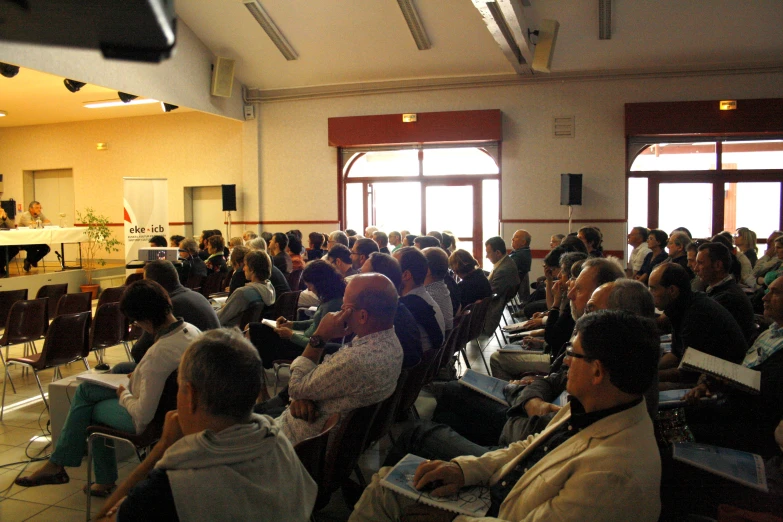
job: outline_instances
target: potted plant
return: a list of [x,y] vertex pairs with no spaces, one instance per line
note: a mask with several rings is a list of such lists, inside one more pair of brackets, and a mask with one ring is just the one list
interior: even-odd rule
[[80,243],[84,269],[87,274],[87,284],[80,287],[83,292],[92,291],[92,298],[96,299],[99,284],[93,284],[92,275],[97,266],[104,266],[107,262],[98,255],[103,252],[110,253],[119,251],[120,241],[113,236],[113,232],[108,226],[110,222],[108,217],[95,213],[94,208],[86,207],[84,214],[77,211],[78,222],[86,226],[85,233],[89,241]]

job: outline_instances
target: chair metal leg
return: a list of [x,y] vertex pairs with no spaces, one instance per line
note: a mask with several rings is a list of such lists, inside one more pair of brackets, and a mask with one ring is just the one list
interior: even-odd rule
[[6,386],[9,378],[10,378],[7,367],[4,362],[5,372],[5,377],[3,387],[2,403],[0,405],[0,421],[2,421],[4,412],[4,406],[6,391]]
[[48,401],[47,401],[42,387],[41,382],[38,376],[38,372],[34,370],[33,371],[33,372],[43,400],[45,404],[47,411],[49,411],[49,406]]
[[476,338],[475,340],[479,350],[479,353],[487,371],[487,375],[491,375],[491,372],[488,365],[485,357],[484,356],[483,351],[484,347],[481,346],[480,338]]
[[125,349],[129,362],[133,362],[133,359],[130,347],[128,342],[123,341],[123,345]]
[[[2,363],[4,368],[5,374],[5,376],[4,383],[6,380],[10,380],[12,385],[13,393],[16,394],[15,386],[14,385],[12,380],[11,379],[5,360],[2,355],[2,351],[0,351],[0,360]],[[0,414],[0,419],[2,419],[2,417]]]
[[88,362],[86,357],[85,357],[81,359],[87,371],[91,370],[90,369]]

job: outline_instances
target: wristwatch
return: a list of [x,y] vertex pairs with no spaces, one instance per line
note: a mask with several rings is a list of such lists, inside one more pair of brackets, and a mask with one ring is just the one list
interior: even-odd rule
[[320,336],[316,335],[312,335],[309,339],[309,344],[312,348],[319,349],[323,348],[327,341]]

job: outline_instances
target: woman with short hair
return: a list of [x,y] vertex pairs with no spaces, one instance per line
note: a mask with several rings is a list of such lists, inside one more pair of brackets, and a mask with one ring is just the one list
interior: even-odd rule
[[237,289],[229,296],[224,305],[218,312],[218,316],[221,326],[245,326],[239,324],[243,313],[252,305],[262,300],[262,309],[274,304],[276,297],[274,288],[269,280],[271,273],[272,262],[267,253],[262,251],[252,251],[245,254],[243,271],[248,282],[242,287]]
[[[129,321],[155,337],[155,342],[149,349],[131,374],[128,390],[121,386],[117,390],[86,382],[79,385],[71,403],[69,412],[53,453],[45,464],[31,475],[18,478],[15,483],[25,488],[49,484],[66,484],[70,479],[64,467],[79,467],[86,452],[87,427],[94,424],[103,424],[130,434],[141,434],[153,419],[167,379],[175,371],[186,348],[201,332],[197,327],[173,316],[171,301],[162,286],[152,280],[139,280],[128,286],[120,300],[120,309]],[[107,497],[116,486],[117,465],[113,446],[101,443],[93,445],[96,483],[91,491],[92,496]]]

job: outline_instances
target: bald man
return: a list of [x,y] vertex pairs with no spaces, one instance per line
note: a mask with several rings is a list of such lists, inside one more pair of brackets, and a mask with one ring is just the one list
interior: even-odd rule
[[519,291],[519,297],[522,299],[528,299],[530,290],[529,282],[526,278],[531,268],[532,258],[530,247],[531,238],[530,234],[525,230],[521,229],[515,231],[511,241],[512,252],[508,255],[516,264],[520,279],[523,283]]
[[[327,418],[334,413],[343,413],[383,401],[393,393],[402,367],[403,351],[393,327],[398,300],[397,290],[387,276],[375,272],[354,276],[346,288],[341,311],[328,314],[322,319],[301,356],[292,361],[289,385],[290,405],[278,419],[278,423],[293,445],[320,432]],[[327,357],[319,364],[326,342],[331,339],[340,338],[355,333],[353,341]]]

